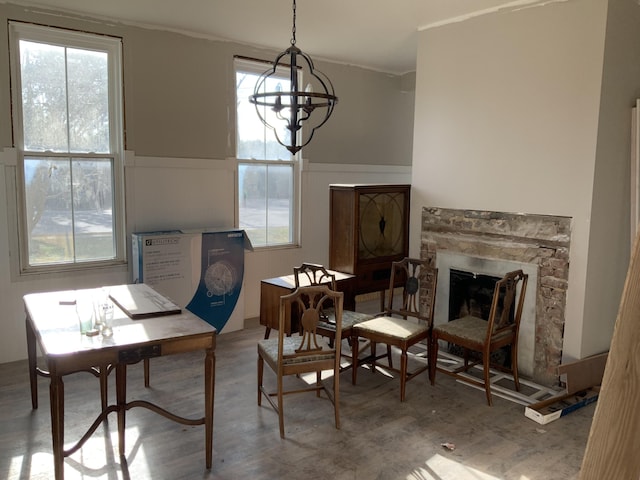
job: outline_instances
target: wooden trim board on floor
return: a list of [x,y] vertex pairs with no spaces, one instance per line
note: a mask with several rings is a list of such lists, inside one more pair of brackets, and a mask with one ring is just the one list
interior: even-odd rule
[[[490,368],[490,374],[491,390],[492,394],[501,398],[526,406],[554,396],[560,393],[560,390],[540,385],[528,380],[520,378],[521,392],[516,391],[514,386],[510,388],[506,387],[505,384],[514,385],[513,376],[507,373],[496,371]],[[438,367],[449,371],[453,371],[462,366],[464,361],[462,358],[447,352],[438,351]],[[478,371],[479,376],[474,376],[467,373],[459,373],[459,375],[465,377],[478,381],[482,381],[482,375],[483,369],[481,365],[475,365],[472,370]],[[484,392],[484,388],[477,385],[470,384],[461,380],[456,380],[462,384],[480,390]]]

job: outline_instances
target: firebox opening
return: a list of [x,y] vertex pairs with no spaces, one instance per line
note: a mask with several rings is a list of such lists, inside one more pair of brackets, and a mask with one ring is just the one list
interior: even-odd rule
[[[451,268],[450,273],[449,312],[448,319],[449,321],[469,315],[488,320],[490,312],[496,283],[501,277],[459,270]],[[511,366],[511,349],[507,346],[492,354],[492,362],[507,368]],[[462,357],[464,353],[460,347],[453,345],[449,345],[449,352]]]
[[481,318],[487,320],[489,315],[495,286],[500,277],[474,273],[460,270],[450,269],[449,321],[469,315]]

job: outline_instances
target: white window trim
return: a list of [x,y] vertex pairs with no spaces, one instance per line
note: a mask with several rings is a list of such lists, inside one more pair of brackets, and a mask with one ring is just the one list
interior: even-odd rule
[[[17,245],[19,253],[18,265],[14,265],[20,275],[37,275],[70,271],[83,271],[103,267],[126,265],[127,260],[124,176],[124,137],[123,102],[122,42],[120,38],[14,21],[9,21],[10,57],[12,89],[11,94],[12,103],[14,143],[16,147],[16,162],[14,178],[9,195],[14,195],[15,204],[8,207],[14,211],[8,212],[11,227],[15,229],[12,244]],[[22,89],[17,67],[20,63],[18,44],[21,39],[40,41],[54,45],[67,46],[71,44],[75,47],[107,51],[109,60],[109,105],[111,154],[78,154],[84,158],[113,158],[114,192],[114,235],[116,254],[114,259],[43,265],[29,265],[26,219],[24,209],[25,201],[23,160],[26,154],[69,157],[69,153],[61,154],[49,152],[24,152],[22,105],[20,97]]]

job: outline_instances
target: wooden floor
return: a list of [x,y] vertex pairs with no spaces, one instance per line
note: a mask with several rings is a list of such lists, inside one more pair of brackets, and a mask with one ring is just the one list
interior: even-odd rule
[[[495,397],[493,407],[487,407],[484,392],[465,386],[442,374],[432,388],[425,373],[407,384],[407,401],[400,404],[398,379],[360,370],[358,385],[352,386],[349,371],[341,375],[341,430],[335,430],[331,403],[310,393],[285,397],[285,440],[279,438],[276,414],[266,402],[259,408],[256,401],[256,342],[264,333],[260,326],[219,336],[217,350],[213,470],[205,470],[203,427],[188,427],[172,422],[145,409],[133,408],[127,414],[125,459],[117,457],[117,427],[115,415],[99,428],[81,450],[65,459],[65,479],[287,479],[530,480],[577,479],[595,406],[590,405],[543,427],[524,416],[523,406]],[[26,360],[0,365],[0,479],[53,479],[48,388],[48,380],[39,378],[39,410],[31,410]],[[151,389],[144,389],[141,364],[129,367],[128,399],[147,398],[182,416],[200,416],[203,406],[202,354],[155,358],[151,363]],[[83,372],[65,377],[66,408],[65,437],[67,447],[76,441],[95,417],[100,406],[97,379]],[[109,396],[114,402],[114,379],[112,375]],[[442,447],[443,442],[455,445],[454,451]],[[267,368],[266,381],[275,381]]]

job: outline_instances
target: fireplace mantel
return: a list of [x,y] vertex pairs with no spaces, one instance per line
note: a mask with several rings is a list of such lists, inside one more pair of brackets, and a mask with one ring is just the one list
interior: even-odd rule
[[421,256],[436,265],[439,252],[527,265],[537,271],[537,279],[530,278],[527,295],[535,300],[535,319],[532,326],[532,380],[543,385],[552,386],[558,384],[557,367],[561,362],[568,273],[571,218],[557,216],[424,207],[422,211]]

